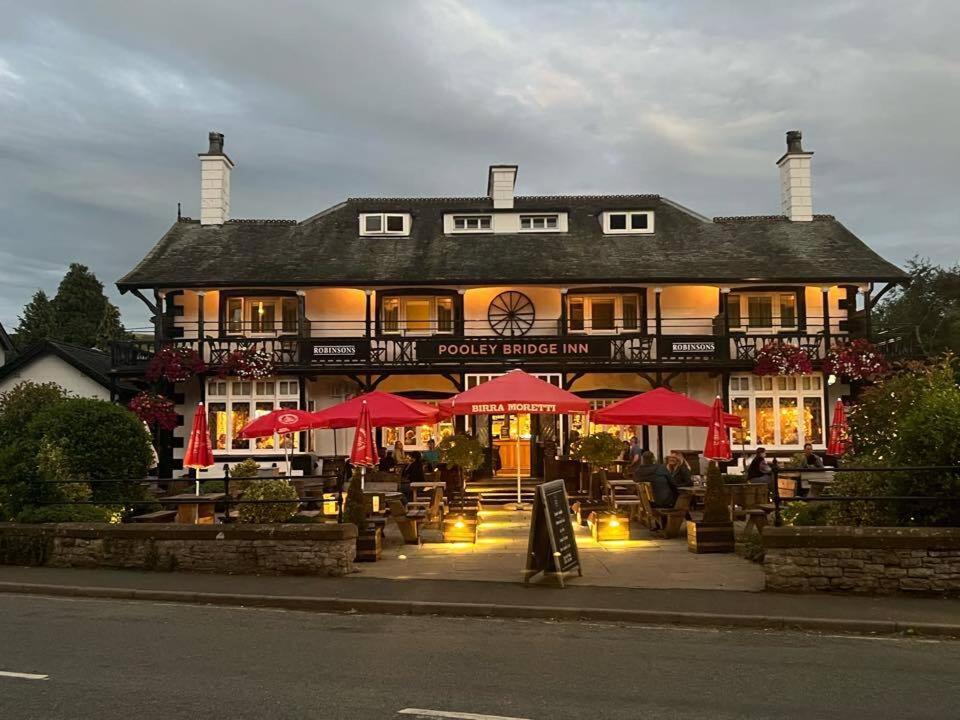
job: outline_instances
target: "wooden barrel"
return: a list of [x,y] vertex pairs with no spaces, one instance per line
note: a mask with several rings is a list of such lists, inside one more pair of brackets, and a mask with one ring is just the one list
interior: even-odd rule
[[376,528],[375,530],[359,534],[357,538],[357,547],[356,562],[373,562],[379,560],[381,556],[382,544],[381,528]]
[[713,523],[701,523],[687,522],[688,551],[696,553],[728,553],[735,551],[735,541],[733,524],[729,522]]

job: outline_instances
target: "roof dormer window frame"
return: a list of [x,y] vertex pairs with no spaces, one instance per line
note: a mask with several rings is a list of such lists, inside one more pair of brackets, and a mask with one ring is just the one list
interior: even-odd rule
[[457,234],[484,233],[489,233],[493,232],[493,218],[491,214],[487,213],[457,213],[451,214],[450,227],[450,232]]
[[[410,213],[359,213],[359,235],[364,236],[409,236],[412,222]],[[397,221],[399,219],[399,227]]]
[[561,215],[558,213],[521,213],[519,216],[520,233],[550,233],[561,232]]
[[654,212],[650,210],[609,210],[602,213],[601,222],[604,234],[613,235],[654,234]]

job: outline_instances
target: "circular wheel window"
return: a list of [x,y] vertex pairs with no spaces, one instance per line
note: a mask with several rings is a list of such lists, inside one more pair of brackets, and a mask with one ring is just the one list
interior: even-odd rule
[[506,291],[498,295],[492,300],[488,309],[488,321],[493,331],[499,336],[521,336],[527,334],[533,326],[535,319],[535,309],[531,300],[523,293],[516,291]]

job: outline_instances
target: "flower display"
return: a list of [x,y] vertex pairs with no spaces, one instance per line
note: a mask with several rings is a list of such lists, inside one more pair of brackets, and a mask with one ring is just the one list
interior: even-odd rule
[[264,379],[273,376],[275,372],[274,366],[270,357],[266,352],[258,350],[253,347],[248,347],[232,351],[227,358],[223,368],[223,375],[234,375],[241,378],[256,380]]
[[808,374],[813,371],[812,360],[808,351],[803,348],[793,344],[776,341],[764,345],[757,353],[753,372],[758,375],[799,375]]
[[857,339],[847,343],[839,344],[829,351],[824,361],[824,373],[833,374],[845,380],[867,380],[885,372],[889,369],[889,365],[884,355],[871,343],[865,339]]
[[130,401],[128,407],[135,415],[149,426],[170,431],[177,427],[177,415],[173,401],[159,394],[151,392],[141,392]]
[[190,348],[168,345],[158,351],[150,361],[146,373],[147,379],[155,382],[161,380],[174,383],[186,381],[192,377],[205,371],[206,365],[197,351]]

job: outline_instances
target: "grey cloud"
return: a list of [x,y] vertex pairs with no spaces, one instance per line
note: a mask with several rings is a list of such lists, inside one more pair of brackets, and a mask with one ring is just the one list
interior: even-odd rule
[[[91,265],[108,286],[143,255],[172,221],[179,200],[186,214],[197,214],[198,153],[210,128],[227,133],[227,150],[239,166],[234,175],[232,211],[235,217],[306,217],[348,195],[482,193],[487,163],[518,162],[522,193],[657,191],[706,214],[768,213],[778,209],[776,161],[786,128],[800,127],[815,156],[815,207],[835,214],[876,249],[898,263],[918,252],[945,263],[957,261],[956,165],[960,144],[953,125],[960,112],[960,52],[953,41],[960,5],[950,2],[660,2],[469,2],[456,0],[324,2],[59,1],[32,5],[0,1],[0,212],[0,320],[10,326],[36,286],[53,291],[61,269],[74,259]],[[143,325],[146,316],[141,304],[126,297],[121,306],[129,325]]]

